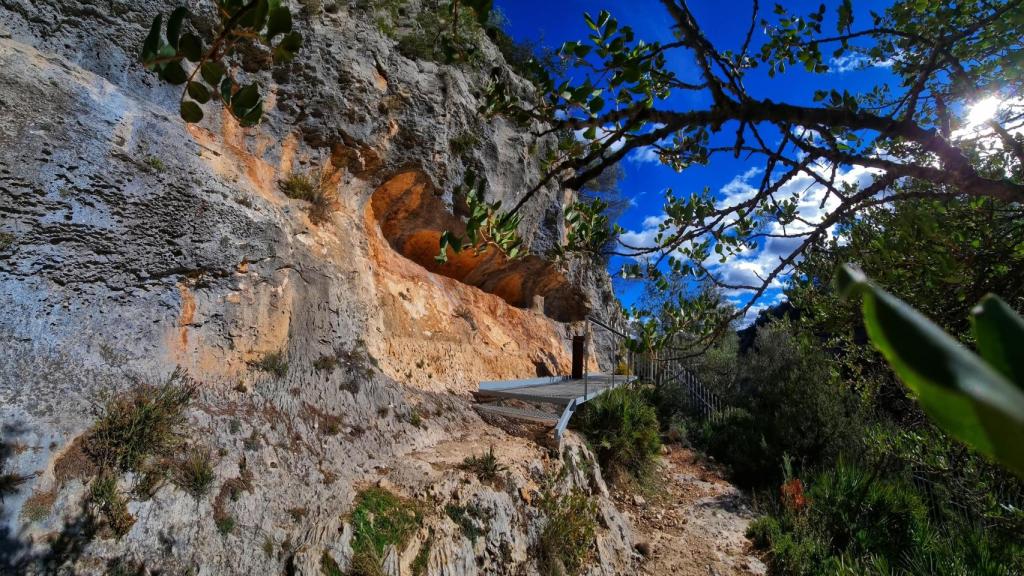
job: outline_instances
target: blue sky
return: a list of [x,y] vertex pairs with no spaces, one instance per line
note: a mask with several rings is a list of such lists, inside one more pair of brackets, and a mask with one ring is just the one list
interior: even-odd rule
[[[745,181],[756,176],[761,160],[716,156],[708,166],[690,168],[680,173],[658,163],[652,156],[634,153],[623,162],[626,176],[622,183],[623,193],[635,202],[618,223],[630,233],[629,239],[635,242],[651,235],[651,227],[662,213],[663,191],[670,187],[678,195],[701,191],[706,187],[723,197],[750,191]],[[541,1],[537,0],[497,0],[496,5],[508,19],[508,31],[515,39],[542,39],[545,45],[556,47],[566,40],[585,40],[590,32],[582,18],[584,11],[595,15],[602,9],[608,10],[623,25],[632,26],[639,40],[671,42],[671,19],[658,0],[610,0],[599,2],[588,0]],[[824,87],[862,91],[881,81],[892,80],[886,68],[847,69],[843,66],[833,66],[833,71],[819,76],[794,69],[771,80],[759,67],[746,78],[747,89],[753,97],[810,104],[815,90]],[[738,50],[749,25],[751,2],[741,0],[734,2],[694,1],[690,6],[709,39],[719,48]],[[773,261],[787,246],[777,243],[721,268],[721,274],[737,279]],[[678,92],[656,106],[674,109],[706,108],[710,101],[704,93]],[[697,78],[689,53],[677,51],[668,64],[683,77]],[[884,2],[856,2],[854,29],[870,24],[869,10],[882,11]],[[631,306],[643,288],[636,282],[616,282],[616,293],[624,305]],[[782,2],[793,12],[805,14],[816,9],[820,2]],[[752,313],[781,299],[781,289],[777,287],[769,291]],[[824,26],[825,33],[834,30],[836,2],[825,2],[828,9]],[[869,174],[855,171],[848,174],[851,180],[870,181]],[[750,294],[734,293],[727,296],[738,304],[745,303]],[[751,47],[758,47],[765,36],[758,26]],[[762,15],[772,20],[770,12],[774,4],[761,2]],[[613,272],[619,268],[621,261],[614,258],[610,267]],[[807,199],[809,210],[814,198],[813,191]],[[574,72],[574,78],[582,79],[581,72]],[[827,59],[831,51],[822,50]]]

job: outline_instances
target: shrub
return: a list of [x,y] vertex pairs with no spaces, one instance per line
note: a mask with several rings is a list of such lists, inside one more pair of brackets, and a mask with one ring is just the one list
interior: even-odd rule
[[176,370],[167,382],[160,386],[140,385],[110,399],[105,405],[97,421],[85,435],[84,450],[100,468],[124,471],[143,472],[146,460],[151,456],[168,456],[180,443],[181,439],[178,429],[185,421],[184,410],[195,394],[197,387],[196,383],[184,376],[183,372]]
[[417,503],[403,499],[382,488],[371,488],[362,492],[357,496],[351,518],[353,529],[352,547],[353,553],[352,561],[355,574],[363,576],[375,576],[381,573],[381,565],[390,546],[402,547],[419,527],[422,521],[422,514]]
[[901,482],[881,479],[859,468],[840,461],[836,467],[818,476],[807,495],[812,503],[811,522],[827,535],[834,551],[858,556],[873,553],[895,559],[914,546],[916,535],[923,529],[926,521],[926,508],[913,488]]
[[495,456],[493,446],[490,446],[488,452],[479,456],[473,455],[465,458],[461,466],[462,469],[474,473],[481,482],[492,483],[499,479],[499,474],[508,468],[501,464]]
[[175,484],[198,500],[201,497],[209,492],[215,478],[209,450],[201,447],[192,447],[186,453],[175,460],[172,478]]
[[621,387],[602,394],[596,399],[584,405],[582,412],[577,419],[576,425],[592,444],[601,465],[613,475],[624,472],[638,479],[645,478],[649,473],[660,451],[661,445],[658,422],[655,410],[646,400],[639,390],[628,387]]
[[597,508],[593,501],[583,491],[575,490],[567,496],[561,496],[547,490],[541,495],[541,508],[547,518],[539,537],[538,550],[538,568],[543,576],[567,576],[581,573],[588,563],[593,551],[595,541]]
[[284,351],[277,351],[265,354],[260,360],[254,362],[250,362],[251,366],[280,378],[286,376],[289,367]]

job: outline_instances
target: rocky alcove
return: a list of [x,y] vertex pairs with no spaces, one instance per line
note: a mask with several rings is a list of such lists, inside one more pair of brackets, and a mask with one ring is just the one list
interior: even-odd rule
[[516,307],[534,309],[557,321],[568,322],[583,320],[589,311],[587,299],[552,262],[533,254],[511,260],[492,248],[479,255],[470,250],[449,254],[448,262],[437,262],[440,237],[444,229],[463,234],[465,226],[461,219],[449,211],[426,176],[418,170],[407,170],[392,176],[375,190],[368,207],[372,221],[378,224],[383,235],[393,250],[431,272],[445,276],[495,295]]

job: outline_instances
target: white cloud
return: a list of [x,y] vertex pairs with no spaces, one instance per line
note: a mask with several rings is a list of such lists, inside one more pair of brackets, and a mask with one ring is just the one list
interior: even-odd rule
[[[602,127],[598,127],[596,130],[597,139],[592,141],[596,143],[601,142],[610,136],[614,132],[614,128]],[[611,144],[609,148],[610,153],[620,150],[625,144],[625,140],[620,137]],[[591,141],[583,136],[587,129],[579,129],[574,131],[574,133],[576,140],[584,143],[591,142]]]
[[896,59],[875,60],[865,54],[854,52],[847,52],[839,56],[831,58],[829,62],[830,71],[841,73],[874,67],[891,67],[894,63]]

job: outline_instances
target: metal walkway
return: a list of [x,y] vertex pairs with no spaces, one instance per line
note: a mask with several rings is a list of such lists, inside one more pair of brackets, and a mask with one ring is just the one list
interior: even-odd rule
[[[538,378],[523,380],[489,381],[481,382],[479,390],[476,394],[478,401],[485,402],[477,405],[477,410],[506,417],[532,421],[554,426],[556,440],[561,444],[562,437],[572,415],[581,405],[607,391],[633,381],[633,376],[598,374],[590,374],[581,379],[572,379],[568,377]],[[517,400],[525,403],[550,405],[554,407],[550,412],[535,408],[521,408],[494,404],[502,400]]]

